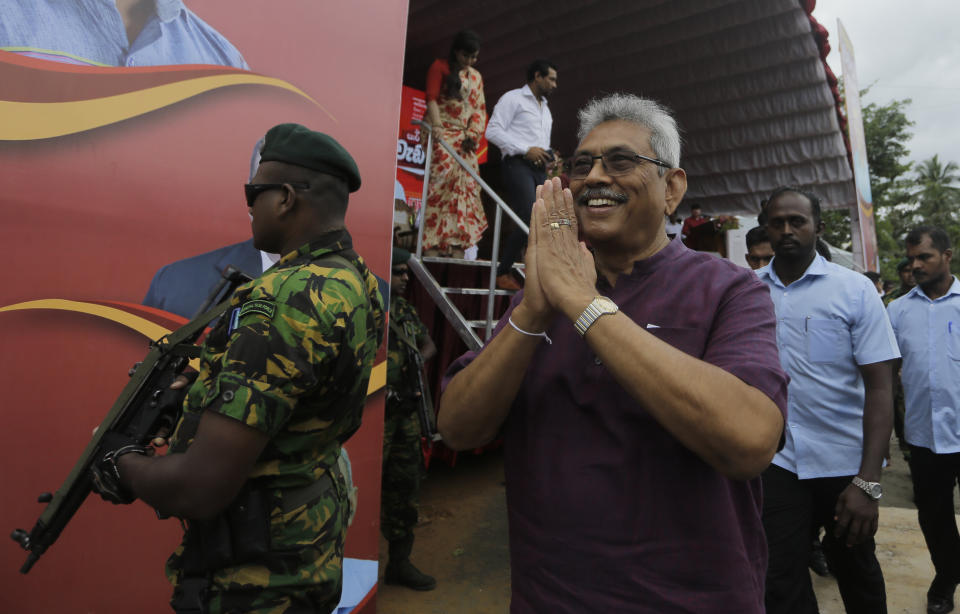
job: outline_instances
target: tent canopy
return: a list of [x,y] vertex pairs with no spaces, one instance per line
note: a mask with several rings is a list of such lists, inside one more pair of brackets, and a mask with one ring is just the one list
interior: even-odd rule
[[814,0],[559,0],[549,3],[522,0],[471,2],[440,0],[411,0],[404,83],[423,89],[428,66],[435,58],[446,57],[454,33],[466,27],[477,31],[483,39],[478,67],[484,79],[488,114],[503,93],[524,84],[526,67],[533,59],[548,58],[558,66],[559,86],[549,100],[554,119],[553,145],[566,157],[576,148],[576,111],[592,97],[621,90],[658,99],[674,110],[684,138],[681,166],[688,172],[689,188],[684,203],[700,202],[706,214],[757,214],[760,202],[775,186],[798,184],[819,194],[827,208],[847,207],[855,198],[848,154],[839,121],[836,80],[823,60],[828,50],[825,31],[811,16]]

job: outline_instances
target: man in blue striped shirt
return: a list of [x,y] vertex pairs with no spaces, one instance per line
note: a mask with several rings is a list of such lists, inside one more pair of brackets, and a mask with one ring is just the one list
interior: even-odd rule
[[960,478],[960,281],[949,272],[952,253],[950,238],[943,229],[922,225],[910,232],[906,239],[907,259],[917,285],[910,292],[888,305],[888,312],[903,355],[902,380],[905,393],[905,437],[910,449],[910,466],[919,521],[936,573],[928,592],[928,614],[943,614],[954,609],[953,597],[960,578],[960,538],[954,513],[954,488]]

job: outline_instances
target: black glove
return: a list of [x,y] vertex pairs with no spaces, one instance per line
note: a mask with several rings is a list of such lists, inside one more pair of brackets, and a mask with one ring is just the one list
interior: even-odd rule
[[154,397],[154,402],[159,406],[162,419],[158,425],[158,431],[155,435],[167,439],[174,430],[186,397],[192,385],[199,375],[195,370],[182,373],[178,377],[185,377],[187,381],[184,386],[178,389],[164,388],[160,394]]
[[90,469],[92,487],[104,500],[116,504],[128,504],[133,502],[136,498],[121,484],[119,471],[115,460],[126,453],[148,454],[148,446],[140,445],[129,437],[118,432],[111,431],[105,434],[101,440],[100,449],[100,456],[95,460]]

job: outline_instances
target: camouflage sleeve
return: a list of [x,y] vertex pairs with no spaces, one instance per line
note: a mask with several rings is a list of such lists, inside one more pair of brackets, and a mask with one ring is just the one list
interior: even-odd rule
[[427,328],[420,319],[415,309],[411,306],[412,315],[412,319],[415,329],[415,336],[418,347],[422,347],[428,337],[429,333]]
[[222,369],[208,392],[211,408],[272,436],[280,431],[289,419],[298,399],[306,394],[323,394],[337,385],[337,366],[354,361],[352,349],[366,342],[368,301],[355,275],[342,269],[325,269],[329,276],[311,274],[307,267],[290,276],[279,279],[266,278],[240,306],[223,359]]
[[366,292],[369,299],[369,303],[376,331],[376,342],[378,347],[383,340],[386,326],[386,320],[385,316],[386,310],[383,296],[381,295],[378,282],[376,277],[366,266],[362,258],[358,258],[359,264],[362,265],[362,269],[366,284]]

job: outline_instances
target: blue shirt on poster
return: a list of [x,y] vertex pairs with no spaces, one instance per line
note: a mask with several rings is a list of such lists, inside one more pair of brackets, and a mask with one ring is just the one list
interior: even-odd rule
[[774,456],[773,463],[796,474],[801,479],[854,475],[859,471],[863,445],[864,384],[858,366],[900,358],[899,349],[880,297],[871,281],[863,275],[829,262],[818,254],[800,279],[785,287],[773,269],[774,260],[767,266],[756,271],[759,278],[768,285],[777,316],[777,340],[781,364],[790,377],[784,448]]
[[86,65],[123,66],[147,66],[193,64],[209,64],[248,69],[247,64],[238,50],[225,38],[186,7],[181,0],[155,0],[155,9],[134,41],[129,43],[125,26],[114,0],[0,0],[0,50],[56,61]]
[[935,300],[930,300],[919,286],[889,304],[888,313],[903,355],[901,376],[905,394],[905,439],[910,444],[928,449],[938,454],[960,453],[960,282],[955,276],[952,285],[945,295]]

